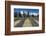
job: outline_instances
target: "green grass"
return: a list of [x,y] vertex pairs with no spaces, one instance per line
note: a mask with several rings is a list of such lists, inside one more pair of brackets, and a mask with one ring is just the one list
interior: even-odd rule
[[14,17],[14,21],[19,20],[19,17]]

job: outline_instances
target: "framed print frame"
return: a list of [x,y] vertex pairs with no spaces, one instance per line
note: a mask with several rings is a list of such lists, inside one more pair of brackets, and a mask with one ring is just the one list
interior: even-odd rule
[[29,34],[40,33],[44,33],[45,31],[45,7],[44,3],[40,3],[30,2],[26,2],[14,1],[5,1],[5,34],[8,35],[12,35],[25,34]]

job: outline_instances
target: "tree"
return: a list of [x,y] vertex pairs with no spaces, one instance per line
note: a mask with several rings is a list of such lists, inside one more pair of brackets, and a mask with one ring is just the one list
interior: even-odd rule
[[14,17],[17,17],[17,12],[14,12]]
[[34,15],[31,16],[34,17]]
[[19,11],[19,17],[21,17],[21,13]]
[[28,18],[29,16],[29,11],[28,13]]

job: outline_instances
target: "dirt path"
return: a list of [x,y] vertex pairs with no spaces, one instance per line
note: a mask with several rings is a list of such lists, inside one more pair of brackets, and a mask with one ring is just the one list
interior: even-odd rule
[[30,21],[28,17],[24,22],[23,27],[31,27],[32,25],[31,21]]

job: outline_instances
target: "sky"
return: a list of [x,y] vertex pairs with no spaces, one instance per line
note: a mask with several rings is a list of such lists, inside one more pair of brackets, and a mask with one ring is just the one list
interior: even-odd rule
[[[23,8],[25,9],[21,8],[14,8],[14,12],[20,13],[19,12],[21,13],[23,11],[27,11],[25,13],[29,12],[30,13],[37,13],[38,14],[39,13],[39,9],[27,9]],[[30,14],[29,13],[29,15],[30,15]]]

